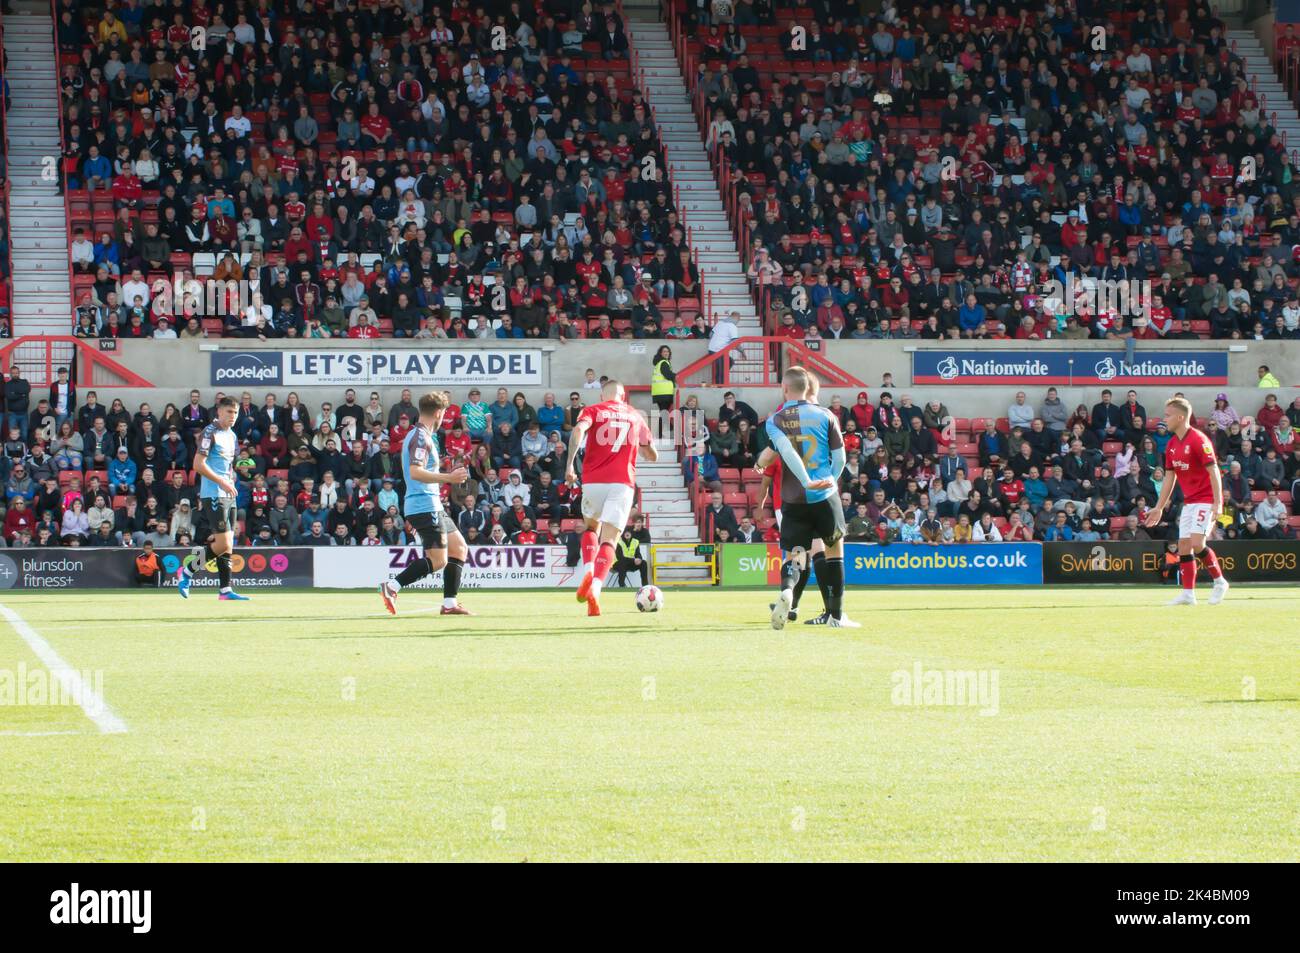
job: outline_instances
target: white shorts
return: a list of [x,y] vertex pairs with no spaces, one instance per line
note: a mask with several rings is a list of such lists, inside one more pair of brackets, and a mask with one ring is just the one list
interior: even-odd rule
[[635,488],[625,484],[582,484],[581,508],[583,517],[587,519],[598,519],[601,523],[614,526],[621,532],[628,524],[635,497]]
[[1213,505],[1201,503],[1184,504],[1181,512],[1179,522],[1179,539],[1186,538],[1195,535],[1208,535],[1213,525],[1212,519]]
[[782,515],[782,510],[778,508],[774,510],[776,526],[779,532],[781,527]]

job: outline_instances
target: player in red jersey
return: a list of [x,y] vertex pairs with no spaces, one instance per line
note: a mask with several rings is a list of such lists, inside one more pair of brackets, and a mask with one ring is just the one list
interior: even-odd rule
[[1223,511],[1223,494],[1221,476],[1212,443],[1205,433],[1191,426],[1192,408],[1185,398],[1177,395],[1165,404],[1165,422],[1172,435],[1165,449],[1165,469],[1176,478],[1165,481],[1158,501],[1145,520],[1148,528],[1158,525],[1176,484],[1182,489],[1184,500],[1179,522],[1179,566],[1182,591],[1169,605],[1195,605],[1196,558],[1200,559],[1213,580],[1213,590],[1208,602],[1215,604],[1220,603],[1230,588],[1215,554],[1205,543],[1206,537]]
[[600,616],[599,598],[602,586],[615,562],[615,542],[627,524],[635,497],[635,473],[637,456],[651,462],[658,460],[658,452],[653,444],[648,426],[640,413],[627,404],[624,388],[620,382],[610,379],[601,387],[602,402],[583,408],[570,436],[566,481],[571,486],[579,485],[574,463],[579,449],[586,445],[583,467],[581,508],[587,527],[580,540],[584,575],[577,591],[577,600],[587,602],[589,616]]

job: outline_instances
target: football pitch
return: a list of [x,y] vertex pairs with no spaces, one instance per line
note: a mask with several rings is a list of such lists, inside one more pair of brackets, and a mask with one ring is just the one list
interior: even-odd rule
[[[439,617],[438,594],[406,591],[396,619],[385,614],[375,592],[252,593],[251,603],[219,603],[209,590],[182,602],[174,592],[4,593],[0,634],[0,860],[529,860],[865,860],[1292,861],[1300,859],[1300,714],[1300,589],[1238,585],[1221,606],[1165,609],[1173,589],[852,590],[846,608],[863,629],[767,625],[768,592],[668,590],[661,614],[638,614],[629,589],[606,592],[606,616],[589,621],[570,593],[467,591],[461,598],[477,617]],[[48,671],[61,659],[88,690],[71,700]]]

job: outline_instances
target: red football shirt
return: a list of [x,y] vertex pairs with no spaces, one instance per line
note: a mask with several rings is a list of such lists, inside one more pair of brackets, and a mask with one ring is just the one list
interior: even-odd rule
[[782,458],[778,456],[774,462],[766,468],[765,473],[771,480],[771,498],[774,511],[780,511],[781,505]]
[[582,482],[586,484],[619,484],[635,486],[635,470],[638,448],[651,442],[649,429],[641,415],[626,403],[621,401],[606,401],[583,408],[579,420],[589,421],[590,425],[586,435]]
[[1185,503],[1198,504],[1213,504],[1213,497],[1209,469],[1218,465],[1212,443],[1205,433],[1190,426],[1181,440],[1176,434],[1171,437],[1165,451],[1165,462],[1166,470],[1175,474],[1179,486],[1183,492]]

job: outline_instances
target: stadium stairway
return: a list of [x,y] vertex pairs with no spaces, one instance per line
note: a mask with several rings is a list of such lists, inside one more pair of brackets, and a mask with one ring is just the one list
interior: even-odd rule
[[[640,509],[648,519],[648,527],[654,544],[700,544],[699,533],[676,450],[660,449],[660,459],[654,463],[639,461],[637,465],[637,484],[641,499]],[[707,572],[697,565],[675,567],[676,562],[698,562],[691,549],[661,549],[657,551],[656,562],[658,566],[657,577],[660,583],[707,578]]]
[[10,86],[11,104],[7,128],[11,188],[9,204],[13,273],[13,337],[37,334],[68,335],[72,328],[66,204],[58,188],[61,173],[57,57],[49,4],[33,0],[15,0],[13,13],[5,17],[5,49],[8,55],[7,79]]
[[1242,58],[1247,79],[1253,82],[1256,95],[1260,98],[1261,112],[1268,121],[1276,113],[1275,127],[1289,149],[1300,148],[1300,119],[1280,81],[1275,68],[1257,35],[1251,30],[1227,30],[1227,37],[1234,53]]
[[[658,21],[658,11],[629,7],[627,29],[638,83],[652,109],[668,164],[667,173],[676,190],[680,217],[688,229],[690,246],[698,250],[701,285],[705,292],[710,324],[719,313],[739,312],[737,327],[741,336],[757,336],[763,334],[740,254],[732,232],[666,25]],[[731,380],[736,384],[761,380],[762,345],[744,345],[732,369]]]

